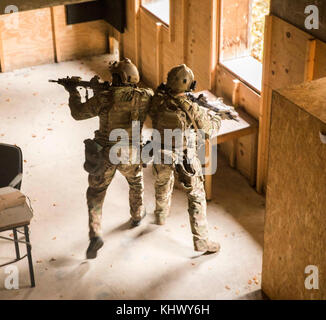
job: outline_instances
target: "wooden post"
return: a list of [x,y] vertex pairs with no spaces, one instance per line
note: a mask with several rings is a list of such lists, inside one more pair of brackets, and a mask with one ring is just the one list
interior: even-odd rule
[[170,19],[169,32],[170,42],[175,42],[176,38],[175,32],[176,28],[176,22],[175,7],[176,1],[172,0],[170,0],[169,11],[170,9]]
[[[234,107],[238,107],[239,105],[239,100],[240,86],[241,82],[237,79],[234,79],[233,82],[232,105],[233,104]],[[232,150],[231,152],[229,161],[230,167],[234,168],[236,167],[237,153],[238,143],[238,139],[234,139],[231,143],[232,143]]]
[[234,107],[238,107],[239,105],[239,98],[240,86],[240,82],[241,84],[240,80],[236,79],[234,79],[233,82],[233,86],[232,99],[232,103]]
[[263,65],[264,67],[263,72],[262,91],[262,95],[260,108],[259,125],[258,153],[257,170],[257,179],[256,186],[257,192],[261,193],[266,182],[267,161],[265,161],[267,156],[267,141],[270,120],[269,113],[271,98],[271,90],[268,86],[268,79],[270,70],[271,60],[270,56],[272,40],[272,16],[266,16],[265,21],[264,52]]
[[186,64],[188,64],[188,28],[189,4],[189,0],[182,0],[183,10],[183,62]]
[[141,67],[141,59],[140,54],[141,50],[141,39],[140,12],[140,0],[133,0],[133,2],[134,6],[133,6],[135,17],[134,24],[135,22],[135,50],[136,64],[140,73],[142,72]]
[[212,199],[212,174],[211,169],[212,161],[211,156],[212,158],[212,144],[210,140],[208,138],[205,143],[205,183],[206,199],[207,201],[211,201]]
[[156,85],[159,86],[163,79],[163,73],[162,58],[163,60],[162,53],[162,44],[163,46],[162,39],[162,23],[158,22],[157,24],[156,22]]
[[235,168],[236,166],[236,160],[237,156],[236,158],[237,153],[238,139],[235,139],[229,142],[232,144],[232,147],[229,159],[229,164],[231,168]]
[[219,46],[218,48],[219,40],[219,29],[218,27],[220,10],[220,1],[218,0],[212,0],[211,3],[211,9],[212,14],[211,29],[210,50],[211,54],[210,72],[210,90],[214,92],[216,91],[217,75],[217,68],[219,56]]
[[316,44],[317,44],[316,40],[309,40],[307,44],[307,56],[305,68],[305,81],[312,81],[314,78],[315,63],[316,51]]
[[251,152],[252,156],[251,161],[250,180],[250,184],[253,188],[254,187],[256,183],[257,172],[256,168],[257,170],[257,143],[258,137],[257,132],[251,135]]
[[50,8],[51,12],[51,16],[52,32],[53,42],[54,56],[55,62],[58,62],[57,52],[56,37],[55,21],[54,12],[54,7],[52,7]]
[[2,33],[4,21],[1,18],[0,20],[0,70],[1,72],[5,72],[4,53],[3,50],[2,36]]

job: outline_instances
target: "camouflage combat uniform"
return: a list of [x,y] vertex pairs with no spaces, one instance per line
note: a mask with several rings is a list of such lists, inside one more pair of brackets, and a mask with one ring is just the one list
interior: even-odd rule
[[139,146],[132,146],[132,121],[140,121],[140,131],[147,116],[150,100],[153,95],[153,91],[149,89],[142,89],[129,86],[118,86],[97,94],[84,103],[81,103],[81,97],[79,93],[76,89],[71,89],[70,93],[69,106],[71,110],[72,117],[77,120],[82,120],[98,116],[100,120],[100,126],[99,130],[95,132],[95,140],[100,146],[104,147],[104,164],[103,173],[99,175],[89,175],[89,187],[87,191],[87,200],[89,212],[89,226],[90,230],[89,235],[92,238],[101,236],[101,228],[102,208],[106,192],[117,170],[127,179],[129,186],[129,191],[130,209],[132,220],[136,221],[140,221],[144,212],[143,194],[144,190],[142,165],[138,162],[133,165],[131,156],[127,163],[121,164],[112,164],[109,159],[109,154],[111,149],[118,141],[109,141],[109,137],[111,132],[116,129],[128,132],[130,139],[123,148],[130,155],[135,155]]
[[[188,208],[195,249],[204,249],[208,239],[208,229],[206,213],[206,196],[204,187],[201,163],[196,152],[196,143],[194,125],[205,134],[206,138],[216,136],[220,127],[221,121],[219,116],[210,114],[196,104],[187,99],[186,95],[176,95],[172,96],[157,90],[152,101],[150,113],[153,123],[153,128],[159,131],[161,135],[162,155],[169,153],[168,148],[173,159],[172,164],[154,164],[153,169],[153,173],[156,179],[155,185],[156,199],[156,207],[155,214],[159,224],[164,224],[166,219],[169,215],[174,182],[174,174],[186,191],[188,199]],[[183,151],[193,159],[193,168],[196,174],[191,174],[186,170],[184,166],[178,166],[175,145],[167,146],[164,142],[164,129],[180,129],[184,132],[190,129],[191,134],[183,144]]]

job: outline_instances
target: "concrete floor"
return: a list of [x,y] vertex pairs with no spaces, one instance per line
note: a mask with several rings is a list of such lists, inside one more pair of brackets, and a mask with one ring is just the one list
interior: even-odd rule
[[[69,75],[79,75],[88,80],[96,73],[105,78],[109,75],[103,68],[111,56],[102,56],[83,60],[29,68],[10,73],[0,74],[0,142],[20,145],[24,154],[24,177],[22,189],[31,199],[34,210],[34,218],[31,225],[31,237],[37,288],[29,289],[27,260],[17,263],[20,274],[20,290],[9,291],[4,288],[5,268],[0,269],[0,299],[258,299],[262,298],[260,282],[261,275],[264,208],[264,198],[258,195],[241,175],[220,159],[218,171],[214,179],[215,200],[208,204],[208,215],[211,238],[220,242],[222,249],[219,255],[203,256],[194,252],[187,211],[187,200],[182,191],[175,189],[171,216],[166,226],[160,227],[153,224],[154,195],[153,180],[150,167],[145,170],[146,204],[149,214],[142,226],[132,230],[128,229],[129,214],[127,182],[118,173],[108,191],[104,209],[103,225],[105,244],[96,261],[84,261],[85,251],[88,244],[88,220],[85,196],[87,185],[87,176],[82,167],[84,160],[83,140],[92,137],[99,121],[95,119],[78,122],[72,119],[67,105],[68,95],[62,87],[46,82],[50,78],[55,79]],[[0,239],[0,264],[14,257],[14,245]]]

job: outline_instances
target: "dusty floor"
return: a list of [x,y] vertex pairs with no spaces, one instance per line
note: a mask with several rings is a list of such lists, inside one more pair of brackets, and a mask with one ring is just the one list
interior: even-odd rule
[[[127,182],[118,173],[108,191],[104,209],[103,225],[105,244],[97,260],[90,262],[83,260],[88,243],[88,221],[85,194],[87,186],[87,176],[82,167],[84,159],[83,140],[92,136],[99,122],[95,119],[79,122],[72,120],[67,103],[68,95],[61,86],[48,83],[47,79],[75,75],[79,75],[86,79],[97,73],[107,76],[103,69],[104,62],[109,60],[108,55],[84,60],[30,68],[0,75],[0,142],[20,145],[24,154],[24,177],[22,190],[31,198],[35,215],[31,225],[31,237],[37,288],[30,290],[27,260],[17,263],[20,273],[20,290],[9,291],[4,288],[5,268],[0,269],[0,299],[262,299],[260,287],[262,255],[264,199],[251,188],[243,177],[220,160],[214,183],[215,200],[208,204],[208,214],[211,237],[221,243],[222,249],[219,255],[203,256],[194,252],[188,218],[186,197],[179,189],[174,192],[172,214],[166,226],[160,227],[153,224],[154,192],[151,168],[145,170],[146,198],[147,209],[150,213],[141,227],[132,230],[128,229],[129,216]],[[14,257],[14,245],[0,239],[0,264]]]

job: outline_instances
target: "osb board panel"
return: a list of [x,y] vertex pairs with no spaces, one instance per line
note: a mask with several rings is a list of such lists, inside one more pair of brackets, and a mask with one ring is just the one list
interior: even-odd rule
[[272,31],[270,60],[269,73],[265,79],[266,83],[265,84],[270,86],[273,89],[283,88],[293,84],[298,84],[304,81],[305,69],[307,54],[307,42],[311,37],[310,35],[276,17],[272,17]]
[[51,13],[50,8],[21,12],[9,15],[0,15],[0,22],[1,60],[1,70],[5,72],[24,67],[55,62],[54,61],[54,53],[52,32],[51,19]]
[[[321,122],[274,91],[272,107],[272,118],[270,142],[269,173],[266,210],[262,284],[263,290],[271,299],[326,299],[326,265],[325,261],[326,229],[325,209],[326,205],[326,145],[321,143],[319,133]],[[306,275],[305,268],[310,265],[316,265],[319,269],[319,290],[305,290],[305,284]]]
[[314,70],[313,79],[317,79],[321,78],[326,77],[326,43],[325,43],[318,40],[317,39],[316,44],[315,58],[314,65]]
[[[309,49],[308,45],[311,41],[312,37],[307,33],[274,16],[267,16],[266,31],[267,38],[265,44],[264,54],[266,59],[264,63],[263,85],[263,93],[262,91],[263,100],[261,108],[261,125],[259,143],[258,170],[257,190],[260,192],[266,187],[267,179],[266,170],[267,172],[268,150],[270,119],[270,93],[272,89],[276,89],[285,88],[291,85],[300,84],[306,80],[307,70],[307,66],[310,62]],[[323,63],[320,54],[317,60],[313,58],[315,66],[319,68]]]
[[313,81],[304,83],[296,86],[279,90],[280,94],[304,110],[320,120],[326,124],[326,78],[317,80]]
[[248,54],[249,48],[249,30],[248,26],[249,20],[249,0],[222,0],[221,25],[222,36],[221,51],[221,59],[225,60],[243,57]]
[[63,61],[70,60],[86,56],[103,54],[108,52],[109,42],[108,37],[112,28],[109,24],[101,20],[71,25],[66,25],[66,14],[64,6],[57,6],[52,8],[53,12],[53,21],[55,38],[57,55],[58,62]]
[[[326,14],[325,16],[326,8],[326,1],[322,0],[271,0],[271,10],[272,14],[277,16],[301,29],[326,42]],[[320,13],[319,18],[320,24],[318,29],[307,30],[305,27],[305,21],[307,16],[305,13],[305,8],[309,5],[317,5]]]

